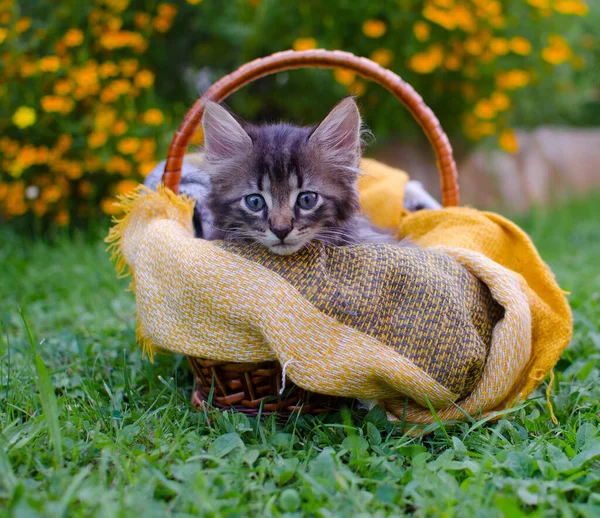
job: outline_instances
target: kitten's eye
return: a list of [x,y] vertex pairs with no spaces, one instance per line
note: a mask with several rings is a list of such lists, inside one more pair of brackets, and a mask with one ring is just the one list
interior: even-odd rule
[[265,199],[259,194],[251,194],[246,196],[245,196],[244,200],[246,205],[249,209],[253,211],[258,212],[264,209],[265,205]]
[[301,209],[308,210],[314,208],[317,203],[318,199],[318,194],[314,192],[310,192],[301,192],[298,196],[297,200],[297,204]]

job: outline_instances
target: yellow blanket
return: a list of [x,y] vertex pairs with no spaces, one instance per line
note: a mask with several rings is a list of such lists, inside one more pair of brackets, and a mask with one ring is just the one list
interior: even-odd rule
[[[193,202],[161,188],[155,193],[140,189],[123,202],[126,214],[112,229],[108,239],[114,245],[118,270],[130,267],[136,296],[139,342],[150,355],[156,347],[195,356],[241,362],[279,359],[291,381],[308,390],[335,395],[381,400],[391,417],[424,423],[433,420],[427,404],[433,405],[441,419],[464,419],[463,411],[471,415],[499,410],[528,395],[551,369],[570,340],[572,323],[569,307],[547,266],[543,263],[529,239],[518,227],[498,215],[462,208],[406,213],[402,204],[406,174],[368,159],[361,164],[366,173],[360,182],[362,208],[378,226],[393,228],[422,246],[443,252],[486,285],[493,298],[504,309],[504,316],[494,327],[486,364],[474,390],[461,400],[449,383],[443,384],[410,355],[399,354],[372,335],[320,309],[279,273],[215,243],[194,238],[191,219]],[[413,401],[405,408],[406,395]],[[457,352],[465,345],[456,341]]]

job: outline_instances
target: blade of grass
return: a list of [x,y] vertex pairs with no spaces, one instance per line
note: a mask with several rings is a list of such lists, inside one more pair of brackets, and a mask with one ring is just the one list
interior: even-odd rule
[[36,344],[31,330],[25,317],[23,310],[21,308],[20,312],[30,343],[33,352],[35,356],[35,364],[38,381],[38,389],[44,417],[48,427],[48,432],[54,448],[55,465],[61,465],[63,459],[62,444],[62,440],[58,416],[58,405],[54,387],[51,381],[49,373],[41,356],[36,351]]
[[425,399],[428,406],[436,422],[439,426],[447,440],[451,443],[451,440],[449,435],[444,425],[440,419],[428,398],[425,395]]
[[63,455],[62,448],[62,440],[58,416],[58,407],[56,395],[47,369],[40,355],[36,353],[36,369],[38,377],[38,388],[43,411],[48,427],[49,434],[54,447],[55,461],[57,465],[62,464]]
[[33,337],[33,335],[30,327],[27,322],[23,308],[19,307],[19,311],[20,315],[25,327],[26,331],[30,344],[32,352],[35,356],[37,349],[37,345]]

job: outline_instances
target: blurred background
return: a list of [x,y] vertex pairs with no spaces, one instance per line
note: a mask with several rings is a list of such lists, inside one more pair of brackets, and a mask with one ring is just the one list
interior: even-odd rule
[[[151,0],[0,0],[0,219],[27,230],[90,225],[117,212],[115,197],[134,188],[165,155],[172,134],[197,96],[220,77],[252,59],[285,49],[337,48],[365,56],[398,73],[418,91],[440,119],[455,146],[464,203],[515,212],[600,187],[600,2],[593,0],[353,0],[181,0],[166,2]],[[226,101],[231,109],[249,121],[285,119],[300,124],[315,124],[343,95],[354,94],[375,137],[366,154],[407,170],[437,197],[439,190],[433,154],[420,130],[403,107],[388,92],[348,71],[302,70],[264,78],[233,95]],[[203,135],[198,131],[193,142],[201,145]]]

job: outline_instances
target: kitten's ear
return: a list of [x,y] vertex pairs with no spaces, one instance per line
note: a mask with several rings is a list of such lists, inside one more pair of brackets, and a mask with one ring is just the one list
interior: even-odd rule
[[337,104],[317,127],[309,138],[309,143],[319,149],[322,156],[337,165],[355,168],[359,165],[361,150],[361,141],[360,137],[361,123],[360,113],[354,99],[349,97]]
[[213,101],[207,101],[202,121],[204,134],[205,159],[210,162],[215,162],[229,159],[236,156],[243,155],[249,152],[252,146],[252,140],[243,128],[227,110]]

